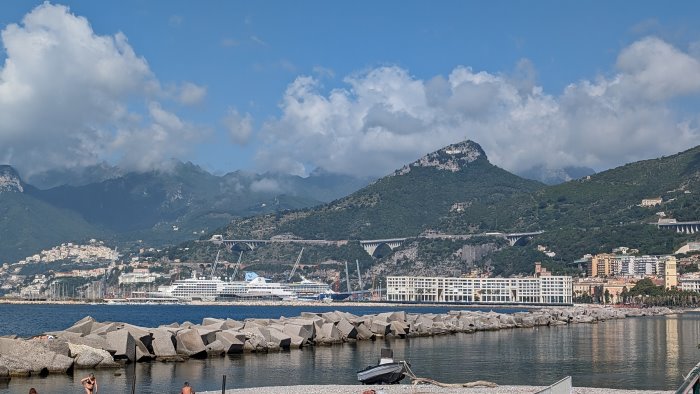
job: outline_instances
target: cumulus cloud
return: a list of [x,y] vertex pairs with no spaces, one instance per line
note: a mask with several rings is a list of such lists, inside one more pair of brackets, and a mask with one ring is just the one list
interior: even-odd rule
[[[151,102],[154,97],[161,97],[160,84],[145,59],[135,53],[124,34],[98,36],[85,18],[71,14],[68,7],[44,3],[25,15],[20,24],[8,24],[1,34],[6,57],[0,72],[0,156],[27,173],[45,170],[50,168],[84,166],[101,161],[106,157],[122,158],[132,155],[131,146],[121,140],[126,131],[140,135],[143,143],[161,141],[171,133],[179,135],[185,127],[162,117],[163,110],[158,103],[151,103],[145,108],[138,103]],[[152,162],[172,156],[159,156],[157,152],[147,154]],[[146,113],[151,124],[140,124],[140,118]],[[176,146],[179,142],[171,139],[170,143]]]
[[300,76],[288,86],[280,103],[281,115],[265,123],[261,129],[263,144],[256,157],[261,168],[298,174],[307,173],[316,166],[339,173],[381,176],[435,149],[467,138],[481,143],[493,163],[512,171],[522,171],[532,167],[559,168],[571,165],[604,169],[627,162],[680,151],[700,143],[696,116],[675,109],[670,101],[700,94],[700,62],[689,54],[658,38],[648,37],[635,42],[620,52],[614,70],[610,75],[572,83],[559,94],[548,94],[537,84],[535,67],[525,58],[519,62],[513,75],[491,73],[462,66],[455,67],[446,77],[440,75],[424,80],[416,78],[403,68],[384,66],[344,78],[345,86],[325,93],[316,77]]
[[178,98],[179,102],[186,105],[193,105],[201,103],[205,97],[207,92],[207,87],[199,86],[193,83],[185,82],[182,86]]
[[241,115],[235,108],[231,107],[222,121],[234,143],[243,145],[249,141],[253,131],[252,116],[248,113]]
[[201,137],[202,132],[195,126],[183,121],[176,115],[163,109],[159,103],[151,102],[148,107],[149,118],[145,126],[140,127],[136,125],[131,127],[119,129],[108,148],[122,152],[119,167],[141,171],[156,169],[168,170],[173,161],[167,159],[180,156],[187,151],[187,146]]

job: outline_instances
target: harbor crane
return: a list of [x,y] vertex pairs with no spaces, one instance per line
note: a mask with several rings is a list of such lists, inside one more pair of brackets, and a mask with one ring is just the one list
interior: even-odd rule
[[216,255],[214,263],[212,268],[211,275],[211,279],[213,280],[214,278],[216,267],[219,259],[220,251],[221,250],[217,251],[217,255]]
[[292,269],[289,275],[287,282],[289,282],[292,278],[299,265],[302,254],[304,250],[304,248],[303,246]]
[[241,251],[233,273],[231,277],[231,280],[235,280],[235,278],[239,270],[240,264],[241,266],[241,262],[243,251]]

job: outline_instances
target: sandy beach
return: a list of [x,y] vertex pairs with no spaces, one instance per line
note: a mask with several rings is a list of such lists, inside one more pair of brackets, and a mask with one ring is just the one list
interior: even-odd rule
[[[379,386],[375,385],[312,385],[277,387],[264,387],[240,389],[227,389],[226,394],[346,394],[361,394],[367,390],[373,389],[378,394],[417,394],[428,393],[451,394],[524,394],[536,393],[546,386],[500,386],[493,388],[445,388],[429,385],[404,385]],[[574,387],[571,394],[630,394],[634,393],[643,394],[670,394],[676,391],[628,390]],[[220,394],[221,390],[201,392],[203,394]]]

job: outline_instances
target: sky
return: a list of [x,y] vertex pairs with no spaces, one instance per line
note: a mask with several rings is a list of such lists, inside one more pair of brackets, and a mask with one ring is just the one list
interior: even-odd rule
[[0,1],[0,163],[13,165],[26,175],[57,168],[77,168],[105,161],[129,170],[167,169],[174,159],[193,162],[216,174],[239,170],[260,172],[275,171],[305,176],[317,169],[357,176],[379,177],[446,145],[469,139],[481,144],[492,163],[516,173],[535,167],[554,169],[581,165],[599,171],[633,161],[668,155],[700,145],[699,111],[700,97],[700,2],[616,1],[349,1],[91,1],[38,2]]

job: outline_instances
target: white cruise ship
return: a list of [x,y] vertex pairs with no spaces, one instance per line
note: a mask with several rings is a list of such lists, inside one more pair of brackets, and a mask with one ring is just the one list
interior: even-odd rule
[[253,274],[246,277],[248,281],[225,281],[213,278],[198,278],[194,277],[181,280],[176,280],[172,285],[159,287],[158,291],[161,295],[169,297],[175,297],[184,301],[200,300],[203,301],[214,301],[224,299],[230,300],[237,299],[294,299],[298,296],[290,287],[284,284],[274,282],[270,282],[265,278]]
[[319,282],[312,281],[302,277],[302,281],[300,282],[289,283],[288,285],[291,290],[296,294],[298,298],[303,299],[318,299],[324,295],[333,293],[328,284]]

